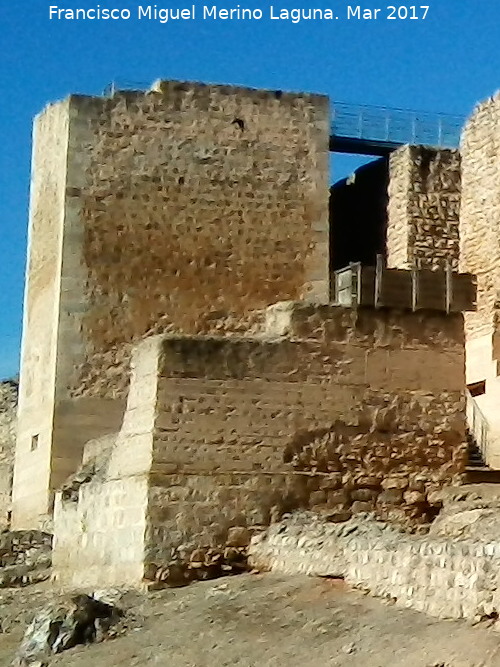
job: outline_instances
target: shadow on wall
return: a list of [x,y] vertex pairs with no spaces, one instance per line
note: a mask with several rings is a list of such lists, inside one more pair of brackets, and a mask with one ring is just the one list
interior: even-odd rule
[[54,450],[59,459],[59,466],[57,470],[53,470],[51,476],[51,489],[58,489],[65,483],[70,476],[76,473],[84,458],[85,445],[89,442],[107,437],[119,431],[122,425],[127,402],[126,397],[111,399],[95,397],[81,397],[60,402],[54,422]]
[[386,242],[389,166],[388,158],[380,158],[359,168],[350,176],[335,183],[330,190],[330,270],[334,271],[346,266],[351,262],[359,262],[371,266],[375,265],[377,253],[386,256]]

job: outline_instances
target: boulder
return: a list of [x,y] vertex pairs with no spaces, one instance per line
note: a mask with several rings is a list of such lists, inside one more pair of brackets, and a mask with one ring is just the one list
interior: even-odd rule
[[26,630],[23,640],[13,663],[13,667],[35,667],[35,665],[46,665],[51,654],[59,653],[74,646],[95,641],[98,633],[105,635],[106,631],[123,616],[123,612],[116,607],[84,594],[79,594],[63,598],[58,602],[47,606],[37,614]]

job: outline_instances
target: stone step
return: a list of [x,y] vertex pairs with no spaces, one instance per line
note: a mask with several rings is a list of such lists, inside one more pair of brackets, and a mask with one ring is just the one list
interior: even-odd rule
[[494,470],[484,465],[480,466],[470,465],[466,467],[467,484],[474,484],[485,483],[500,484],[500,470]]

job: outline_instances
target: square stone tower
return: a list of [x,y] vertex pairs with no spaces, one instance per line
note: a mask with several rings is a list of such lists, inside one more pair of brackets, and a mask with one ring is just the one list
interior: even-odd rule
[[475,401],[481,412],[475,422],[484,424],[482,449],[488,465],[500,470],[500,298],[500,94],[479,104],[469,119],[464,129],[461,144],[463,171],[463,190],[460,214],[460,269],[477,274],[477,312],[466,314],[467,381],[475,397]]
[[461,192],[461,167],[459,150],[440,149],[424,146],[407,145],[393,152],[389,161],[389,196],[387,230],[387,263],[389,267],[409,269],[414,267],[442,269],[449,265],[455,272],[459,268],[459,215]]
[[44,110],[35,122],[29,241],[20,386],[19,421],[13,492],[13,525],[17,528],[38,526],[51,512],[53,492],[78,467],[85,442],[116,432],[121,425],[128,388],[130,349],[143,336],[164,332],[199,333],[244,333],[254,324],[254,312],[280,300],[310,299],[321,302],[328,301],[328,184],[329,102],[322,96],[161,81],[148,92],[119,92],[110,97],[73,96]]

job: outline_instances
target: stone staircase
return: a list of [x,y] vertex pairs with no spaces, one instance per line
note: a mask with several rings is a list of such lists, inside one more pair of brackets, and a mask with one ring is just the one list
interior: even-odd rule
[[488,483],[500,483],[500,470],[496,470],[487,465],[486,460],[486,454],[490,435],[488,422],[474,399],[468,391],[467,394],[467,411],[468,429],[467,433],[468,447],[468,460],[466,468],[467,484]]

